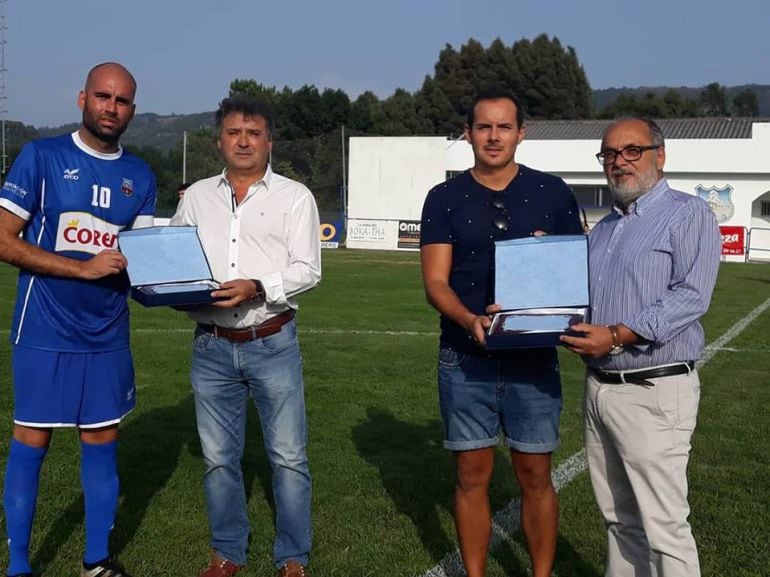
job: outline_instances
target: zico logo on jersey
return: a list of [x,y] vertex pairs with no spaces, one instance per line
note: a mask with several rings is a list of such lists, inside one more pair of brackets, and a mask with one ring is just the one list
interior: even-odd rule
[[117,234],[123,227],[111,223],[84,212],[67,212],[60,215],[55,248],[55,252],[68,251],[86,252],[94,255],[106,249],[117,249]]

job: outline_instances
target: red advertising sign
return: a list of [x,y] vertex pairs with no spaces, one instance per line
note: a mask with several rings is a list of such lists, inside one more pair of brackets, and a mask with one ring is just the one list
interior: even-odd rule
[[745,227],[735,226],[719,226],[722,237],[722,255],[745,255],[745,250],[746,231]]

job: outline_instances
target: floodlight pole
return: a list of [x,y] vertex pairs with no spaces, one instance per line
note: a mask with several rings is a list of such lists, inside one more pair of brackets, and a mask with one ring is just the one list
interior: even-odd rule
[[1,0],[0,3],[0,106],[2,149],[0,177],[4,178],[6,173],[7,167],[6,136],[6,117],[7,113],[6,102],[7,97],[6,93],[5,74],[6,70],[5,59],[5,47],[6,43],[5,32],[7,30],[5,12],[6,0]]
[[342,208],[344,225],[346,228],[347,222],[347,170],[346,163],[345,140],[345,126],[341,124],[341,140],[342,162]]
[[182,169],[182,184],[187,182],[186,174],[187,154],[187,133],[186,129],[183,133],[183,146]]
[[6,120],[3,116],[2,121],[2,166],[0,172],[0,177],[3,178],[5,177],[7,167],[6,162],[7,158],[6,151]]

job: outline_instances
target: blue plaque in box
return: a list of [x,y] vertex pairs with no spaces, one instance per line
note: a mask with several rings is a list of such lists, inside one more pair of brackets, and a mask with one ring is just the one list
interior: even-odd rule
[[211,271],[195,227],[189,226],[163,226],[121,231],[118,236],[119,248],[128,260],[127,270],[131,285],[131,296],[145,306],[184,306],[208,304],[217,300],[211,297],[211,292],[219,287],[218,283],[211,278]]
[[486,337],[488,350],[552,346],[561,344],[558,336],[569,332],[571,326],[586,320],[589,308],[588,267],[588,249],[587,238],[583,235],[563,235],[522,238],[495,242],[495,266],[494,299],[503,309],[494,316]]

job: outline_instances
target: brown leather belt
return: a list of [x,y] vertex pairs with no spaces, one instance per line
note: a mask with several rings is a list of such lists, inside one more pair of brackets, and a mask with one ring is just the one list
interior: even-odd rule
[[650,379],[683,374],[688,374],[695,370],[695,361],[688,361],[670,365],[645,369],[611,372],[591,368],[591,370],[601,382],[612,384],[638,384],[654,386]]
[[284,325],[291,321],[294,317],[294,310],[287,310],[265,321],[261,324],[239,329],[221,327],[216,325],[212,325],[199,323],[198,326],[203,330],[214,335],[216,338],[223,338],[232,342],[240,343],[254,340],[262,338],[278,333]]

